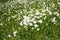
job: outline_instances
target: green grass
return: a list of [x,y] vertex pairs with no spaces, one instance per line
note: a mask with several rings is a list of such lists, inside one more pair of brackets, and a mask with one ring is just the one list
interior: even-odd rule
[[[16,1],[14,2],[13,0],[12,2],[10,1],[6,2],[4,1],[0,1],[3,5],[4,4],[4,5],[0,7],[0,40],[60,40],[60,1],[58,0],[49,0],[51,1],[47,0],[35,0],[31,1],[33,0],[28,0],[26,3],[22,2],[24,3],[20,3]],[[41,20],[40,21],[40,22],[37,21]],[[6,3],[2,3],[4,2],[5,2]],[[34,21],[31,21],[32,20]],[[29,24],[30,23],[32,24]]]

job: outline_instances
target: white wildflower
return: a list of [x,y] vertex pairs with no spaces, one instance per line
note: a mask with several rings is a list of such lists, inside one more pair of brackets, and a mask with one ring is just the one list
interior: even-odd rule
[[23,26],[23,23],[22,22],[18,23],[22,26]]
[[52,13],[49,9],[48,11],[51,16],[52,14]]
[[10,17],[15,18],[16,18],[16,15]]
[[58,16],[59,16],[59,13],[55,14]]
[[55,16],[52,20],[52,22],[56,22],[56,19],[55,21],[56,17]]
[[37,10],[36,9],[35,15],[39,15],[41,13]]
[[42,20],[38,20],[39,24],[40,23],[44,22]]
[[13,34],[15,38],[17,31],[14,31]]
[[37,32],[38,31],[41,29],[37,28]]
[[34,27],[37,28],[38,26],[39,25],[35,24]]
[[10,33],[8,36],[9,37],[11,37]]
[[29,22],[29,26],[32,26],[34,24],[30,23]]
[[34,28],[35,27],[32,27],[32,31]]
[[34,24],[38,22],[34,20],[33,22]]

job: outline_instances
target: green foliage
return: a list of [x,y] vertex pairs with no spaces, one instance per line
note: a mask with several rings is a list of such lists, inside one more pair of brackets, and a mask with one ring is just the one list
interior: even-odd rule
[[0,0],[0,2],[2,2],[4,3],[10,0]]
[[[1,2],[5,2],[5,5],[4,3],[3,7],[0,8],[0,40],[60,40],[60,1],[58,0],[49,0],[51,1],[47,0],[35,0],[31,1],[33,0],[29,1],[29,0],[25,3],[20,4],[20,3],[16,1],[12,1],[6,2],[8,0],[4,1],[6,0],[0,0]],[[34,16],[38,17],[35,15],[36,10],[38,10],[41,14],[42,12],[42,14],[37,16],[41,17],[40,16],[45,13],[47,15],[44,15],[40,18],[39,19],[37,18],[35,18],[36,21],[40,20],[44,20],[43,21],[42,23],[37,22],[36,24],[39,26],[36,28],[34,27],[35,23],[31,22],[34,24],[32,26],[28,25],[26,30],[25,25],[24,23],[21,27],[21,25],[18,23],[21,23],[23,20],[23,24],[24,22],[23,19],[24,21],[24,16],[30,17],[28,15],[32,15],[33,13],[33,16],[32,17],[30,16],[32,20],[33,17],[34,19]],[[52,19],[56,18],[55,21]],[[51,12],[53,14],[48,14]],[[47,17],[46,18],[46,19],[43,18]],[[28,19],[27,20],[28,22]],[[35,29],[32,29],[33,28]]]

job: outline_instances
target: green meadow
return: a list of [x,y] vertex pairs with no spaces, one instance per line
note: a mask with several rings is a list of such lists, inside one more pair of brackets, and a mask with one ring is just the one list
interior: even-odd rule
[[60,40],[60,0],[0,0],[0,40]]

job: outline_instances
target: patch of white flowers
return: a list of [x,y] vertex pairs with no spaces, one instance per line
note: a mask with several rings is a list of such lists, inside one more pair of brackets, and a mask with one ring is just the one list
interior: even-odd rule
[[58,12],[54,12],[54,16],[55,15],[59,17],[60,15]]
[[[35,10],[35,13],[32,13],[34,11],[28,12],[29,14],[28,15],[23,15],[23,20],[19,23],[21,26],[24,26],[25,29],[28,30],[28,26],[32,26],[32,31],[34,29],[37,28],[37,31],[39,31],[40,29],[38,28],[39,26],[37,23],[39,23],[42,24],[43,23],[43,20],[41,19],[43,17],[44,20],[47,18],[47,14],[45,13],[45,11],[48,11],[48,15],[52,15],[53,14],[59,16],[59,13],[52,13],[47,6],[46,10],[45,9],[42,9],[42,12],[39,12],[39,10]],[[51,22],[56,23],[56,18],[55,17],[51,19]],[[46,25],[48,25],[48,23]],[[44,17],[43,16],[44,16]]]
[[30,21],[30,17],[26,16],[23,16],[24,20],[23,18],[23,24],[27,26],[28,25]]
[[[37,30],[41,30],[38,28],[40,26],[36,23],[38,23],[42,24],[44,22],[43,19],[44,21],[47,17],[47,15],[51,16],[53,14],[57,16],[58,18],[60,15],[58,12],[54,12],[54,13],[51,11],[50,10],[51,8],[47,6],[45,2],[43,2],[43,6],[45,6],[41,9],[41,13],[40,10],[40,9],[33,8],[29,7],[29,8],[31,10],[27,11],[26,9],[23,9],[23,11],[19,11],[21,10],[19,9],[16,11],[14,11],[18,14],[17,15],[13,15],[10,17],[8,17],[8,20],[9,22],[12,16],[13,19],[17,17],[17,21],[20,20],[21,20],[19,23],[20,26],[22,26],[27,30],[28,30],[28,26],[32,26],[32,29],[37,28]],[[21,4],[24,3],[25,3],[24,6],[24,8],[26,8],[26,5],[28,7],[26,4],[27,2],[27,0],[13,0],[12,3],[13,1],[15,2],[11,4],[10,2],[11,5],[9,5],[13,8],[15,6],[13,6],[16,1],[17,4],[17,2]],[[51,22],[55,23],[57,18],[53,17],[51,20]],[[13,31],[14,36],[16,36],[17,31],[15,31],[14,33]],[[35,2],[36,1],[32,1],[31,3],[30,1],[30,4],[34,4]],[[54,8],[55,6],[54,2],[52,5],[53,6],[49,5]],[[9,15],[11,12],[11,10],[8,10]],[[22,17],[22,21],[21,18],[20,19],[21,16],[19,15],[23,14]],[[0,25],[3,25],[1,22]],[[60,5],[59,1],[58,4]],[[47,10],[48,13],[46,13]],[[48,24],[49,23],[45,24],[48,25]],[[8,35],[9,37],[11,36],[9,35]],[[39,4],[38,6],[40,7]],[[24,12],[24,15],[23,13]],[[5,14],[6,16],[6,13]],[[26,14],[26,15],[25,16],[25,14]]]

